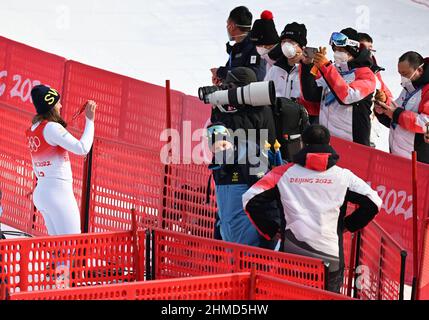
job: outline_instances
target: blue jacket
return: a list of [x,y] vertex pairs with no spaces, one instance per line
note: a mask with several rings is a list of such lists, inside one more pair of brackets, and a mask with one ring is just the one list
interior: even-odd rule
[[225,66],[226,67],[219,67],[217,73],[218,78],[225,80],[226,77],[229,70],[231,70],[237,67],[248,67],[252,69],[256,74],[258,81],[263,81],[266,73],[266,66],[265,60],[261,59],[260,55],[257,53],[256,48],[253,42],[251,41],[248,35],[241,43],[235,43],[232,47],[228,42],[226,45],[226,50],[229,56],[229,58]]

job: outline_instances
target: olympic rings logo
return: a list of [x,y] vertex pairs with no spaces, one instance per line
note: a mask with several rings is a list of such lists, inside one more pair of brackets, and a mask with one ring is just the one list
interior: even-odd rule
[[38,148],[40,147],[41,143],[38,137],[37,136],[35,137],[29,137],[28,140],[28,146],[31,152],[37,152]]

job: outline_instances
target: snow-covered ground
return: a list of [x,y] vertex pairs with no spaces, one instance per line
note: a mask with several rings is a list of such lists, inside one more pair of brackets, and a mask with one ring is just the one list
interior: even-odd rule
[[[394,93],[398,94],[400,90],[400,78],[396,71],[397,58],[407,50],[415,50],[429,56],[427,33],[429,26],[429,0],[423,0],[308,0],[299,1],[285,0],[271,0],[267,2],[258,0],[236,1],[190,0],[162,0],[158,1],[140,0],[49,0],[35,1],[31,0],[9,1],[2,0],[1,5],[0,34],[4,36],[75,60],[157,84],[164,84],[165,79],[171,79],[173,88],[196,96],[196,87],[210,83],[209,68],[226,62],[225,44],[227,39],[225,22],[230,10],[237,5],[247,5],[256,19],[265,8],[273,12],[279,33],[288,22],[297,21],[307,24],[309,46],[327,45],[330,34],[348,26],[373,35],[379,63],[387,68],[384,78]],[[415,2],[426,2],[428,6],[420,5]]]

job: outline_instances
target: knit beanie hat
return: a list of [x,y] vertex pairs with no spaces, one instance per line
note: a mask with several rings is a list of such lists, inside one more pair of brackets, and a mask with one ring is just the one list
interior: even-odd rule
[[36,85],[31,91],[31,96],[38,115],[39,114],[43,114],[49,111],[54,108],[57,103],[60,99],[60,94],[54,89],[44,85]]
[[301,48],[306,46],[307,44],[307,30],[304,24],[300,24],[296,22],[292,22],[294,23],[287,24],[284,29],[280,36],[280,40],[289,39],[295,41]]
[[273,16],[272,12],[266,10],[261,13],[261,19],[257,19],[254,23],[252,29],[250,33],[250,37],[251,41],[253,41],[255,45],[273,45],[279,43],[279,37],[273,20]]

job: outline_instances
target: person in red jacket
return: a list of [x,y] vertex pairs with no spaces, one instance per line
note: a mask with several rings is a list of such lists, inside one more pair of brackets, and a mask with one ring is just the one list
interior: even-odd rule
[[398,69],[402,79],[401,85],[403,89],[398,99],[394,102],[388,104],[378,100],[375,110],[381,123],[390,128],[389,143],[391,153],[410,159],[412,151],[417,151],[417,160],[425,163],[429,163],[429,145],[424,142],[425,127],[429,120],[429,58],[424,59],[418,52],[408,51],[399,58]]
[[319,71],[317,82],[323,89],[320,110],[319,123],[323,125],[329,129],[332,135],[350,141],[369,146],[370,142],[371,121],[370,119],[373,94],[376,90],[376,77],[371,69],[373,62],[370,53],[367,49],[361,48],[358,38],[358,32],[350,27],[339,32],[335,32],[331,35],[330,44],[334,52],[335,61],[333,63],[326,58],[326,48],[321,48],[314,58],[314,64],[318,67]]

